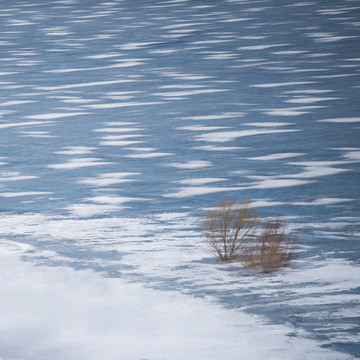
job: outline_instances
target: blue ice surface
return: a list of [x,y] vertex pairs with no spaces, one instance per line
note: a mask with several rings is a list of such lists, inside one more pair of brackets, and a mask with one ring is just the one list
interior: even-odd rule
[[[360,5],[355,1],[325,1],[295,2],[287,0],[241,1],[114,1],[102,3],[95,1],[45,1],[27,2],[2,0],[0,4],[0,164],[0,210],[4,213],[41,213],[74,216],[68,209],[75,204],[94,204],[94,197],[105,195],[138,198],[125,204],[125,208],[96,215],[101,216],[147,217],[158,213],[185,212],[200,218],[225,195],[230,198],[275,202],[279,204],[260,208],[263,217],[285,215],[301,230],[303,244],[310,245],[301,256],[338,257],[359,264],[360,136],[360,54],[359,37]],[[292,323],[311,332],[322,339],[331,336],[314,331],[321,319],[312,320],[295,312],[293,307],[276,307],[276,303],[253,298],[255,312],[265,314],[275,321]],[[136,181],[103,186],[92,185],[83,180],[99,179],[100,175],[119,172],[135,173],[128,178]],[[25,239],[40,248],[53,248],[64,256],[78,259],[77,266],[86,267],[80,260],[94,256],[91,250],[79,253],[45,242],[38,243]],[[330,343],[331,347],[347,353],[360,355],[358,344]],[[183,180],[218,178],[227,180],[196,186],[190,190]],[[65,169],[60,166],[80,158],[101,164]],[[218,297],[231,308],[236,302],[233,293],[217,293]],[[281,159],[255,159],[273,154],[298,154]],[[86,154],[65,153],[75,147],[91,148]],[[340,218],[342,227],[331,231],[325,227]],[[213,192],[201,195],[202,186],[218,188]],[[105,144],[111,140],[125,142],[117,145]],[[17,176],[33,176],[22,180],[10,180]],[[325,224],[319,232],[311,224]],[[108,273],[113,276],[117,272],[109,265]],[[190,192],[185,196],[178,195],[184,188]],[[356,320],[352,324],[350,332],[355,332]],[[149,153],[155,157],[140,157]],[[338,202],[325,201],[336,198]]]

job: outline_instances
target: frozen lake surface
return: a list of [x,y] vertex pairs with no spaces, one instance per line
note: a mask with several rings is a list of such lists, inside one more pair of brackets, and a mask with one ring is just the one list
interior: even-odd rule
[[[10,267],[19,267],[36,278],[37,270],[28,264],[16,265],[12,252],[16,252],[30,263],[99,273],[113,290],[115,280],[131,284],[135,298],[148,292],[153,304],[163,295],[163,304],[174,295],[178,302],[183,295],[197,309],[204,300],[210,315],[213,307],[236,312],[238,316],[257,316],[272,326],[287,327],[286,337],[292,341],[309,340],[325,352],[324,359],[349,359],[360,354],[360,269],[359,265],[360,239],[360,3],[354,0],[327,1],[243,0],[97,1],[93,0],[35,1],[0,0],[0,244]],[[201,233],[201,225],[207,210],[216,205],[223,196],[240,200],[251,198],[263,217],[284,216],[290,230],[301,235],[301,253],[292,266],[270,277],[247,271],[237,264],[219,264],[206,253]],[[40,359],[40,354],[51,360],[68,353],[29,351],[29,357],[12,349],[11,343],[22,331],[9,338],[11,319],[1,325],[0,354],[1,359]],[[60,276],[45,268],[46,286],[53,290]],[[296,358],[310,359],[313,347],[298,347]],[[201,359],[200,355],[191,351],[193,344],[186,344],[187,358]],[[81,276],[74,275],[68,290],[81,284]],[[150,359],[170,358],[165,352],[146,356]],[[273,358],[289,359],[289,352],[279,352]],[[93,273],[88,280],[98,284],[101,277]],[[87,358],[82,352],[77,359]]]

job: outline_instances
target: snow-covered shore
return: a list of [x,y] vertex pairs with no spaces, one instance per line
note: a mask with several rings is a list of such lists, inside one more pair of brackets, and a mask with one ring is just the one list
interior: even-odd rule
[[42,359],[95,360],[186,359],[206,360],[215,359],[265,359],[269,360],[282,359],[330,360],[349,359],[347,355],[322,349],[317,342],[306,339],[301,336],[291,336],[293,328],[282,325],[269,325],[261,317],[251,316],[235,310],[227,310],[203,299],[199,299],[173,292],[165,292],[147,289],[138,284],[130,284],[119,278],[114,279],[104,278],[89,270],[78,271],[63,267],[36,266],[19,258],[23,251],[2,243],[0,259],[0,357],[4,360],[38,360]]

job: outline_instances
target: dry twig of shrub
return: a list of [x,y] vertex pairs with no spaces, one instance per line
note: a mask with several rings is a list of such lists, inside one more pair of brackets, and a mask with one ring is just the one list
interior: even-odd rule
[[298,236],[285,235],[285,232],[283,222],[279,219],[272,221],[267,221],[264,225],[261,235],[252,242],[244,252],[242,260],[243,264],[247,267],[258,268],[265,273],[270,273],[288,265],[291,260],[295,257],[298,243]]
[[249,207],[251,201],[246,199],[243,203],[237,204],[232,200],[222,200],[214,210],[209,211],[205,220],[203,230],[210,252],[217,258],[222,261],[230,261],[238,258],[253,240],[258,228],[258,213]]

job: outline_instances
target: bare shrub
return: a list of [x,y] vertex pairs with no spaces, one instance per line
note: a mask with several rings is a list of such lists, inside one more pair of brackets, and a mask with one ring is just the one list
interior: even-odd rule
[[217,258],[222,261],[230,261],[239,257],[253,240],[257,231],[259,222],[258,219],[259,216],[257,212],[249,208],[250,200],[246,200],[242,203],[237,204],[234,200],[222,200],[214,210],[209,211],[204,222],[203,230],[210,252]]
[[267,221],[264,225],[262,233],[255,239],[251,242],[243,254],[242,261],[245,266],[249,267],[258,268],[265,273],[270,273],[288,265],[289,262],[294,258],[297,248],[298,240],[298,236],[285,235],[283,222],[279,219],[273,221]]

